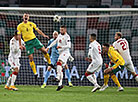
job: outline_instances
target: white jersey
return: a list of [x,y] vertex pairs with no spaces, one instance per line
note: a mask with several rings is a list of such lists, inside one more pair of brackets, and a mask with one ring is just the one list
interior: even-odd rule
[[49,48],[50,48],[56,44],[57,42],[57,46],[61,46],[62,47],[58,49],[60,55],[63,51],[64,52],[70,53],[70,50],[69,49],[71,48],[71,44],[70,37],[67,33],[63,35],[61,34],[59,34],[56,40],[51,43],[48,47]]
[[[17,40],[13,37],[10,41],[10,52],[8,57],[10,58],[17,59],[20,57],[21,57],[21,51],[19,47],[19,40]],[[21,38],[21,43],[24,44],[24,42]]]
[[102,64],[103,62],[103,60],[101,54],[101,46],[96,40],[92,42],[89,44],[89,49],[88,56],[92,59],[92,63]]
[[119,39],[113,43],[113,47],[117,50],[118,50],[120,54],[126,62],[130,61],[131,59],[129,48],[129,46],[128,42],[124,37],[123,39],[121,38]]

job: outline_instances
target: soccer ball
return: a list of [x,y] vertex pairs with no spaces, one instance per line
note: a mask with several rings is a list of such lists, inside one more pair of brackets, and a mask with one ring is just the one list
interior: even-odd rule
[[61,18],[61,16],[56,15],[53,17],[53,21],[56,22],[60,22]]

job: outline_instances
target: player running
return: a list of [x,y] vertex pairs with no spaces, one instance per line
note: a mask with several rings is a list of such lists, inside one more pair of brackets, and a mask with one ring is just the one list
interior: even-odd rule
[[[53,67],[53,69],[56,64],[58,60],[59,55],[57,47],[57,44],[55,44],[51,49],[51,54],[50,58],[51,60],[51,64]],[[50,70],[51,72],[52,67],[48,67],[47,72],[46,70],[44,81],[42,86],[41,87],[41,88],[45,88],[46,86],[47,81],[50,75]],[[65,65],[65,69],[67,69],[65,71],[68,78],[68,82],[70,87],[72,87],[73,86],[71,82],[70,73],[70,72],[67,65]],[[48,47],[55,39],[56,41],[57,36],[58,38],[58,33],[59,32],[55,31],[53,33],[53,38],[49,40],[51,41],[48,42]],[[49,54],[50,52],[50,48],[48,52]],[[71,55],[70,57],[72,58]]]
[[86,71],[85,75],[90,82],[94,84],[94,87],[91,92],[96,92],[99,88],[100,90],[100,86],[98,85],[96,77],[95,72],[99,72],[101,70],[103,61],[101,54],[101,46],[96,40],[96,34],[90,34],[89,37],[90,42],[89,47],[88,58],[85,59],[90,62],[92,63],[88,66],[88,67]]
[[[5,89],[9,89],[10,90],[11,89],[16,91],[19,89],[15,87],[14,84],[16,80],[16,78],[18,74],[20,67],[20,62],[19,64],[20,59],[19,59],[21,56],[21,51],[19,47],[19,41],[17,35],[17,31],[16,31],[13,38],[10,40],[10,52],[8,57],[8,61],[11,66],[11,70],[13,71],[11,75],[9,77],[5,86]],[[21,44],[23,49],[25,49],[24,44],[24,42],[21,38]]]
[[29,19],[29,14],[24,14],[23,17],[23,22],[19,24],[17,28],[19,37],[19,44],[21,51],[23,48],[23,46],[21,44],[21,34],[23,38],[23,40],[24,40],[27,53],[28,56],[30,61],[30,65],[32,69],[35,76],[36,81],[37,79],[38,74],[37,73],[35,64],[33,58],[34,48],[36,48],[36,49],[41,51],[46,59],[50,67],[51,63],[50,58],[48,53],[47,53],[45,48],[43,44],[37,39],[33,31],[34,28],[38,33],[44,37],[49,38],[49,37],[42,32],[36,25],[35,23],[28,21]]
[[70,55],[70,50],[69,49],[71,48],[71,44],[70,37],[67,33],[67,29],[66,26],[61,26],[60,29],[60,33],[57,38],[56,40],[55,40],[50,44],[46,50],[48,51],[49,49],[55,45],[56,45],[57,42],[57,48],[59,53],[59,57],[57,63],[57,77],[56,77],[59,82],[58,86],[57,91],[61,90],[63,87],[62,83],[63,77],[63,71],[62,71],[66,64],[68,59],[69,59]]
[[113,43],[113,47],[116,48],[114,49],[118,51],[125,61],[125,66],[131,73],[137,82],[138,82],[138,74],[136,74],[133,63],[131,59],[129,48],[129,46],[128,41],[124,38],[122,38],[122,33],[120,32],[116,32],[114,39],[117,40]]

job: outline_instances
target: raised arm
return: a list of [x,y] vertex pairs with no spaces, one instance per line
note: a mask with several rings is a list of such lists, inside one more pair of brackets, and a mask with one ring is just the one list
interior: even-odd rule
[[45,35],[40,29],[35,30],[41,35],[44,37],[45,37],[49,39],[49,36]]
[[36,25],[36,24],[32,22],[33,27],[38,33],[44,37],[47,37],[49,40],[49,37],[42,32]]

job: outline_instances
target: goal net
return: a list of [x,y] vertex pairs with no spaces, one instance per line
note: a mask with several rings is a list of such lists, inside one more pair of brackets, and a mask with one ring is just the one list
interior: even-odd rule
[[[4,83],[9,75],[9,69],[7,61],[8,56],[9,52],[9,42],[17,28],[17,25],[23,21],[22,17],[24,13],[30,14],[30,21],[34,22],[38,27],[40,29],[52,39],[52,34],[55,30],[59,32],[60,25],[67,25],[67,31],[71,38],[72,46],[70,50],[72,55],[75,59],[74,62],[68,62],[71,74],[71,78],[72,82],[75,86],[88,86],[92,85],[86,78],[84,75],[89,63],[85,61],[85,57],[87,57],[89,42],[89,34],[93,33],[97,33],[97,40],[100,44],[107,43],[113,44],[115,32],[123,32],[123,37],[127,39],[129,43],[130,51],[135,68],[135,69],[138,74],[138,68],[137,70],[138,64],[138,9],[114,9],[116,8],[108,9],[104,9],[74,8],[0,8],[0,69],[1,73],[0,78],[0,83]],[[34,76],[30,66],[28,57],[25,51],[22,51],[22,56],[20,60],[21,65],[20,70],[15,84],[24,85],[42,85],[44,78],[44,74],[47,68],[47,63],[43,60],[43,56],[41,52],[35,49],[34,59],[39,77],[39,81],[35,82]],[[120,71],[116,74],[122,86],[138,86],[138,85],[131,74],[128,70],[124,69],[123,71]],[[105,68],[103,64],[102,70],[98,73],[96,73],[98,82],[101,86],[103,83],[103,71]],[[46,48],[49,40],[40,35],[35,31],[37,38],[43,43]],[[56,75],[56,69],[52,69],[51,75],[48,80],[48,85],[54,85],[57,83],[53,83],[52,80]],[[58,15],[62,17],[59,23],[53,21],[54,15]],[[106,63],[110,62],[107,56],[103,56],[104,62]],[[64,73],[64,84],[67,85],[67,78]],[[110,87],[115,85],[110,78],[109,83]],[[2,76],[2,73],[5,73],[5,76]],[[4,62],[4,66],[2,65]]]

